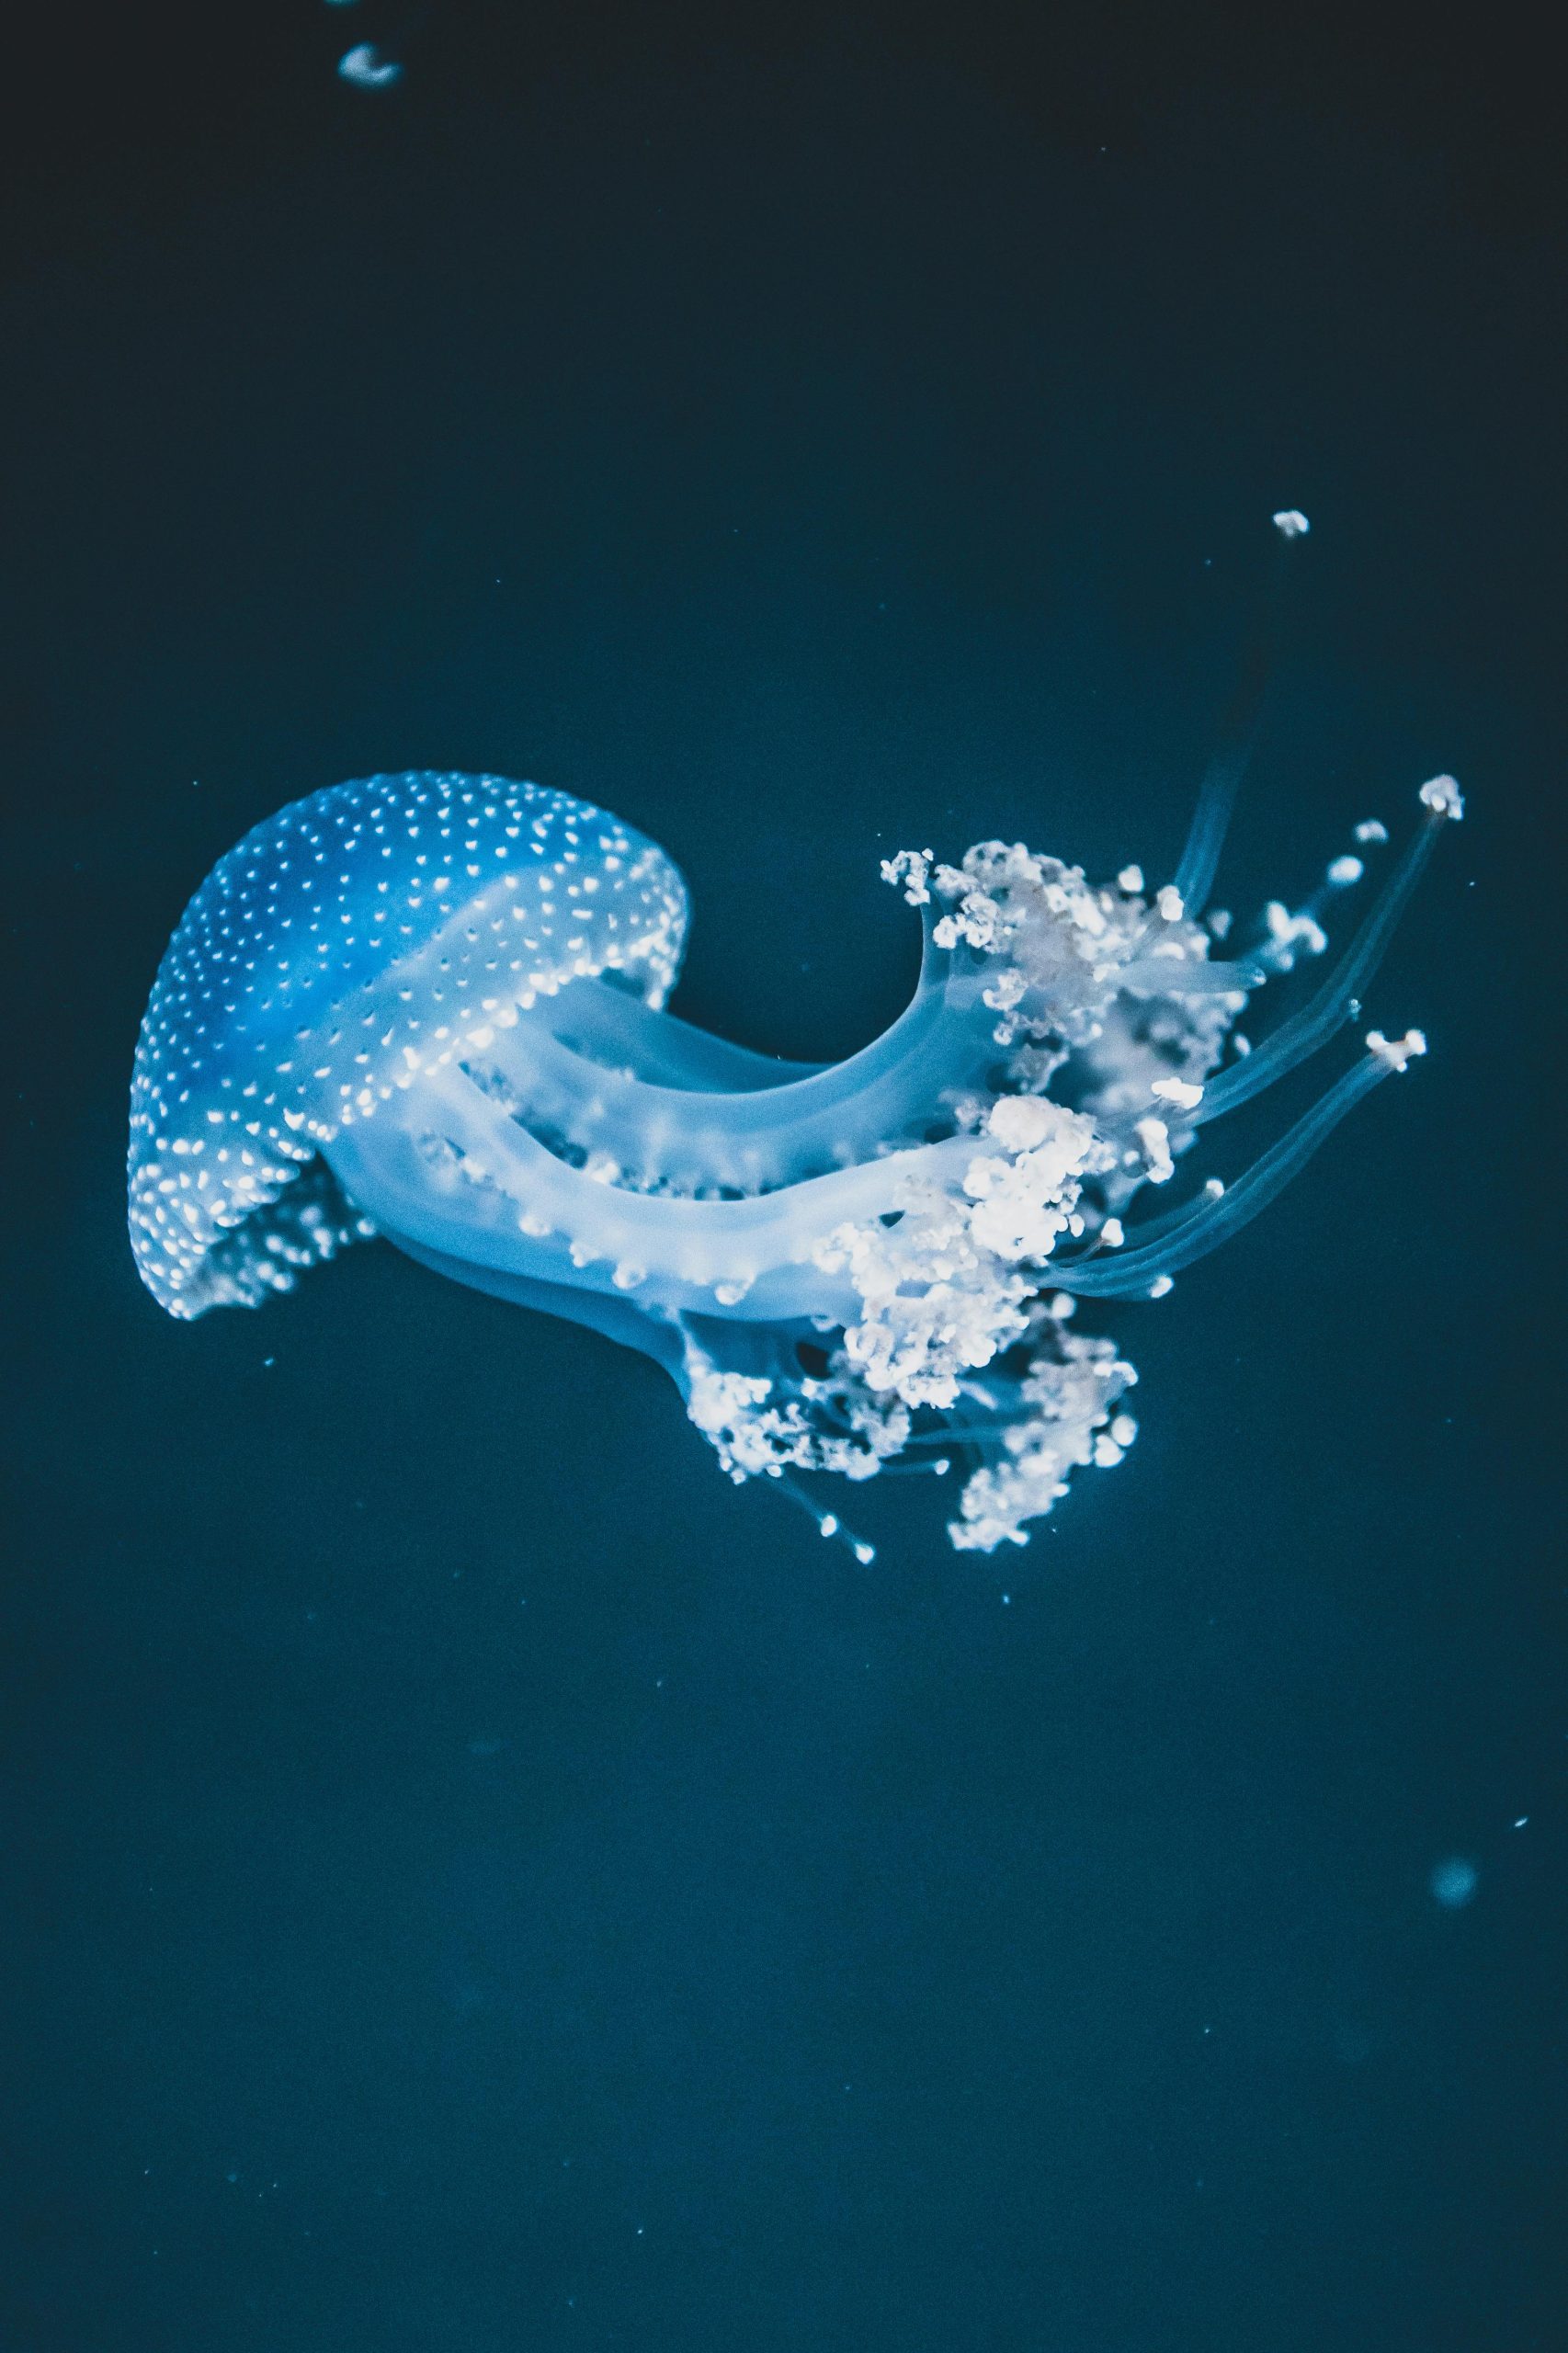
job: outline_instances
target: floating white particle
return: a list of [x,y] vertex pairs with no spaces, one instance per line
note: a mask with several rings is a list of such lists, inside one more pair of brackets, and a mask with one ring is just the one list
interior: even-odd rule
[[340,77],[356,85],[366,88],[388,87],[401,78],[403,68],[396,63],[381,60],[373,44],[361,43],[349,50],[339,61],[337,70]]
[[1290,509],[1275,513],[1271,518],[1274,526],[1286,540],[1292,540],[1306,535],[1311,528],[1307,517],[1299,510]]
[[1371,819],[1358,822],[1354,828],[1354,839],[1365,844],[1376,844],[1386,843],[1389,837],[1387,827],[1380,819]]
[[1362,860],[1351,855],[1344,855],[1332,861],[1327,870],[1327,881],[1336,888],[1347,887],[1358,881],[1366,871]]

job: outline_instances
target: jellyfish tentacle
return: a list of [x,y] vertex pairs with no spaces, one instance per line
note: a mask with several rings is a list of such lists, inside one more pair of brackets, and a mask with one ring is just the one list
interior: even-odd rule
[[1340,960],[1306,1005],[1287,1018],[1244,1059],[1208,1083],[1202,1101],[1192,1112],[1189,1124],[1199,1127],[1246,1101],[1310,1058],[1353,1017],[1362,992],[1374,975],[1445,824],[1453,819],[1447,806],[1433,806]]
[[655,1315],[626,1296],[557,1280],[554,1262],[541,1251],[536,1262],[540,1271],[529,1274],[523,1254],[513,1253],[509,1263],[492,1265],[449,1249],[441,1250],[392,1222],[377,1225],[378,1233],[410,1259],[444,1278],[512,1304],[592,1329],[607,1339],[647,1356],[672,1378],[676,1377],[681,1354],[679,1338],[669,1319]]
[[1220,740],[1203,777],[1187,840],[1175,875],[1175,887],[1188,915],[1198,916],[1208,903],[1239,790],[1256,748],[1276,666],[1283,597],[1295,546],[1307,531],[1306,518],[1293,510],[1274,518],[1278,540],[1254,640],[1244,654],[1238,681],[1221,723]]
[[672,1185],[688,1191],[732,1189],[752,1194],[778,1188],[804,1176],[873,1158],[902,1140],[919,1141],[941,1120],[944,1093],[971,1085],[994,1017],[960,975],[949,975],[941,986],[918,996],[883,1036],[848,1060],[760,1092],[688,1094],[588,1062],[526,1017],[465,1056],[466,1070],[497,1072],[528,1125],[561,1134],[585,1152],[602,1152],[641,1184]]
[[820,1536],[849,1551],[860,1566],[869,1566],[876,1558],[876,1547],[844,1524],[838,1515],[819,1507],[793,1476],[780,1467],[774,1466],[768,1475],[777,1490],[812,1521]]
[[1370,1091],[1426,1048],[1415,1032],[1392,1047],[1373,1033],[1367,1053],[1233,1183],[1153,1243],[1090,1264],[1064,1265],[1054,1270],[1062,1290],[1076,1295],[1114,1298],[1145,1295],[1152,1284],[1171,1277],[1231,1237],[1267,1206],[1295,1176],[1331,1131]]
[[960,1176],[988,1147],[967,1135],[884,1156],[738,1200],[639,1194],[592,1176],[558,1157],[454,1065],[426,1075],[419,1090],[403,1098],[412,1120],[459,1163],[438,1193],[432,1187],[432,1166],[404,1119],[385,1113],[354,1124],[324,1149],[345,1191],[377,1224],[426,1236],[435,1247],[460,1233],[462,1256],[596,1287],[639,1290],[646,1280],[683,1302],[768,1321],[819,1313],[854,1313],[852,1293],[816,1267],[812,1254],[841,1225],[896,1213],[900,1190],[911,1177]]
[[765,1093],[832,1066],[770,1056],[738,1046],[596,976],[579,976],[540,1002],[532,1018],[587,1062],[608,1056],[614,1067],[631,1066],[647,1083],[687,1093]]
[[1141,957],[1125,965],[1118,975],[1118,985],[1128,994],[1142,997],[1178,997],[1219,994],[1248,994],[1264,983],[1269,975],[1262,959],[1217,961],[1198,958]]
[[1118,1244],[1106,1241],[1103,1229],[1081,1252],[1051,1258],[1052,1269],[1062,1271],[1071,1267],[1109,1263],[1125,1264],[1128,1251],[1145,1248],[1186,1224],[1189,1220],[1221,1199],[1226,1188],[1218,1178],[1208,1178],[1196,1196],[1187,1196],[1159,1214],[1139,1220]]

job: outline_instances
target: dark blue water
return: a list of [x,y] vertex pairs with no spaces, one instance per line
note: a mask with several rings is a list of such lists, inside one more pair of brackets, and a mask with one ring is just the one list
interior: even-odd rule
[[[1559,220],[1528,61],[1437,55],[1391,19],[1324,26],[1290,50],[1225,22],[782,11],[380,14],[365,8],[49,19],[11,97],[17,192],[4,245],[7,727],[6,1934],[10,2060],[0,2268],[4,2353],[1517,2353],[1560,2345],[1564,1861],[1559,1093],[1562,813]],[[766,1492],[728,1488],[653,1366],[365,1248],[264,1312],[172,1324],[138,1286],[123,1236],[124,1090],[145,991],[185,898],[239,834],[295,794],[381,767],[499,768],[600,800],[665,843],[690,878],[697,916],[680,1009],[762,1049],[826,1058],[869,1038],[903,1000],[915,942],[878,858],[1001,833],[1106,871],[1173,863],[1283,504],[1312,517],[1288,656],[1221,892],[1239,908],[1305,889],[1361,816],[1407,823],[1421,778],[1451,767],[1470,792],[1368,1010],[1434,1051],[1341,1131],[1289,1197],[1161,1306],[1103,1314],[1141,1366],[1139,1444],[1006,1560],[952,1555],[936,1486],[881,1483],[859,1509],[880,1558],[863,1572]],[[1312,1089],[1227,1122],[1212,1165],[1233,1175]],[[332,61],[364,37],[406,62],[394,90],[348,88]],[[1455,1857],[1476,1873],[1470,1901],[1445,1905],[1431,1874]]]

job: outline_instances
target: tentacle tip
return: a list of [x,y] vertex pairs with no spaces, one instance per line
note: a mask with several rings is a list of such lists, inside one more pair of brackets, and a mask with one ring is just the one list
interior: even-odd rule
[[1427,1045],[1424,1032],[1412,1028],[1400,1039],[1391,1040],[1376,1029],[1368,1032],[1365,1042],[1369,1052],[1390,1071],[1403,1074],[1413,1060],[1426,1054]]
[[1457,822],[1462,819],[1464,813],[1463,798],[1457,781],[1451,775],[1442,774],[1429,779],[1419,788],[1418,801],[1435,816]]
[[1275,513],[1271,519],[1275,528],[1286,540],[1293,540],[1306,535],[1311,528],[1307,517],[1301,510],[1288,509]]
[[902,887],[906,903],[914,907],[926,907],[930,903],[929,877],[934,861],[934,852],[928,847],[919,851],[903,850],[881,863],[881,876],[884,881],[895,887]]
[[1155,1097],[1179,1110],[1188,1110],[1196,1108],[1202,1098],[1204,1091],[1203,1086],[1175,1076],[1166,1076],[1152,1083],[1150,1092]]

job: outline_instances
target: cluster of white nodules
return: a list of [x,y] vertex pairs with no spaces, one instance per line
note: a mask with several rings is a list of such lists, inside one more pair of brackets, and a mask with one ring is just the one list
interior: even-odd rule
[[[1014,844],[976,845],[958,866],[937,865],[928,852],[901,852],[881,869],[913,905],[942,904],[932,931],[936,947],[975,958],[995,1054],[988,1075],[945,1107],[974,1150],[930,1174],[918,1154],[894,1192],[892,1213],[840,1224],[813,1249],[821,1272],[853,1288],[859,1313],[845,1325],[822,1380],[724,1373],[701,1359],[688,1364],[689,1410],[735,1478],[794,1467],[866,1477],[908,1449],[919,1416],[940,1417],[930,1441],[980,1451],[949,1530],[956,1546],[982,1550],[1026,1539],[1027,1523],[1050,1511],[1075,1466],[1119,1462],[1136,1431],[1119,1402],[1136,1376],[1109,1342],[1071,1333],[1072,1299],[1041,1294],[1062,1242],[1115,1247],[1123,1237],[1114,1211],[1144,1184],[1165,1182],[1246,993],[1210,963],[1210,933],[1190,920],[1169,885],[1145,898],[1142,872],[1127,868],[1112,887],[1090,886],[1081,870]],[[1078,1108],[1052,1100],[1045,1090],[1069,1060],[1077,1078]]]
[[[1119,1404],[1138,1376],[1108,1339],[1078,1336],[1067,1328],[1075,1302],[1061,1295],[1035,1301],[1012,1341],[1024,1341],[1028,1370],[1009,1380],[1006,1416],[996,1417],[994,1397],[974,1378],[956,1385],[952,1403],[961,1411],[967,1396],[978,1403],[973,1427],[950,1426],[942,1442],[953,1449],[989,1436],[992,1459],[966,1480],[948,1533],[956,1549],[990,1552],[1005,1541],[1027,1543],[1027,1523],[1046,1515],[1064,1494],[1072,1470],[1091,1465],[1108,1469],[1120,1461],[1136,1436],[1137,1424]],[[722,1467],[737,1483],[756,1474],[778,1478],[791,1467],[865,1481],[911,1449],[915,1416],[897,1384],[881,1386],[840,1347],[822,1378],[778,1379],[722,1371],[696,1351],[687,1364],[688,1415],[718,1451]],[[821,1519],[824,1534],[841,1533],[835,1515]],[[945,1454],[927,1460],[939,1474],[951,1467]],[[859,1558],[870,1559],[870,1547],[855,1544]]]
[[1080,868],[994,841],[972,847],[958,867],[933,865],[928,854],[904,854],[881,870],[915,903],[931,889],[949,908],[934,927],[937,944],[980,950],[991,972],[984,999],[997,1011],[994,1043],[1006,1051],[1006,1083],[1029,1097],[1043,1097],[1065,1063],[1074,1063],[1078,1106],[1094,1133],[1079,1174],[1096,1177],[1094,1192],[1071,1205],[1096,1232],[1104,1214],[1118,1212],[1144,1183],[1165,1183],[1174,1173],[1174,1146],[1221,1057],[1255,975],[1248,966],[1218,967],[1210,960],[1215,927],[1190,920],[1175,888],[1166,884],[1146,896],[1142,869],[1125,867],[1111,886],[1090,886]]
[[[844,1325],[823,1380],[730,1376],[699,1366],[690,1409],[735,1477],[800,1466],[864,1477],[921,1440],[979,1452],[949,1531],[956,1546],[983,1550],[1027,1540],[1027,1524],[1051,1510],[1074,1466],[1119,1462],[1136,1432],[1119,1400],[1136,1376],[1109,1343],[1069,1331],[1074,1301],[1054,1287],[1088,1256],[1125,1249],[1124,1211],[1145,1186],[1165,1186],[1197,1131],[1208,1086],[1230,1048],[1239,1069],[1247,1045],[1233,1033],[1252,987],[1327,945],[1319,908],[1363,877],[1363,859],[1347,854],[1330,864],[1320,896],[1294,914],[1272,902],[1250,960],[1223,965],[1210,956],[1230,918],[1194,923],[1170,885],[1146,894],[1142,870],[1129,865],[1111,886],[1090,886],[1081,870],[1017,846],[988,842],[949,867],[924,851],[900,851],[881,870],[913,904],[931,910],[934,945],[973,959],[997,1051],[984,1086],[949,1098],[948,1108],[973,1156],[930,1169],[915,1154],[887,1214],[841,1224],[814,1248],[817,1267],[854,1290],[859,1313]],[[1419,1030],[1392,1039],[1373,1029],[1365,1045],[1381,1072],[1402,1072],[1426,1049]],[[1421,803],[1436,818],[1463,813],[1453,779],[1440,777],[1421,789]],[[1190,1209],[1218,1213],[1226,1188],[1211,1178]],[[1170,1272],[1151,1267],[1143,1295],[1159,1299],[1174,1287]],[[1387,838],[1378,820],[1356,828],[1363,846]],[[1047,1092],[1063,1071],[1072,1108]]]

